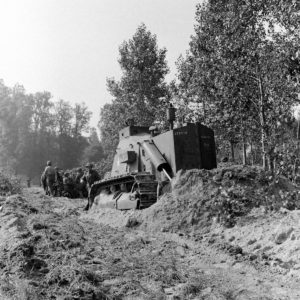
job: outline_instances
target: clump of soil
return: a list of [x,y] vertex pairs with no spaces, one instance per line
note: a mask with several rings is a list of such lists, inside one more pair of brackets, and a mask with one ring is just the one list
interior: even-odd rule
[[173,180],[172,185],[172,192],[164,195],[158,200],[158,202],[143,213],[143,222],[142,227],[157,230],[175,232],[182,231],[208,231],[213,222],[218,222],[227,227],[233,227],[239,218],[246,215],[255,207],[263,206],[268,210],[278,210],[282,207],[289,209],[295,209],[300,207],[299,189],[287,179],[283,177],[274,178],[269,174],[258,167],[242,166],[233,165],[212,170],[192,170],[179,172]]

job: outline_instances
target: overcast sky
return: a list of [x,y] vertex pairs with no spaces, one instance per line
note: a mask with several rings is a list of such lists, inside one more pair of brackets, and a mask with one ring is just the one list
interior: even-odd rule
[[175,60],[187,50],[190,37],[193,33],[195,10],[196,5],[201,0],[0,0],[0,76],[8,86],[13,86],[16,82],[22,84],[28,93],[47,90],[52,93],[54,100],[63,99],[72,103],[85,102],[93,113],[92,125],[96,126],[99,119],[100,107],[109,102],[111,98],[106,89],[106,77],[112,77],[119,78],[121,73],[117,60],[119,55],[118,48],[123,41],[131,38],[140,24],[144,23],[151,32],[157,35],[159,47],[167,47],[167,59],[171,72],[167,79],[175,78]]

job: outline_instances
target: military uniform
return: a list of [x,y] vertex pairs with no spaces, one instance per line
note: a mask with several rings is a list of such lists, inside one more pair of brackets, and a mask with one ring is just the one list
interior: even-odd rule
[[85,182],[86,182],[88,189],[90,189],[93,183],[99,180],[100,180],[100,176],[96,170],[91,169],[82,177]]
[[74,183],[71,177],[70,178],[68,172],[63,178],[63,185],[64,189],[63,194],[65,197],[73,198],[74,192]]
[[63,178],[61,174],[60,175],[59,171],[56,171],[55,178],[56,182],[60,184],[63,183]]
[[93,169],[92,169],[91,165],[88,165],[89,170],[86,172],[82,178],[83,181],[87,183],[86,184],[88,192],[88,202],[86,208],[85,206],[85,210],[86,210],[90,209],[93,203],[95,195],[91,195],[91,188],[94,182],[95,182],[101,179],[101,178],[97,171]]
[[55,173],[55,169],[50,165],[48,164],[45,169],[43,173],[42,178],[43,186],[47,193],[48,191],[52,197],[54,194]]
[[57,196],[61,196],[63,189],[63,178],[61,174],[60,175],[59,170],[56,166],[55,171],[55,195]]
[[78,183],[80,183],[81,179],[84,175],[84,172],[80,169],[79,171],[78,169],[75,177],[75,181],[76,185]]
[[82,178],[84,174],[84,173],[80,167],[77,171],[75,178],[75,185],[77,192],[78,190],[79,196],[83,198],[85,193],[86,196],[86,191],[85,184],[86,183],[82,182]]

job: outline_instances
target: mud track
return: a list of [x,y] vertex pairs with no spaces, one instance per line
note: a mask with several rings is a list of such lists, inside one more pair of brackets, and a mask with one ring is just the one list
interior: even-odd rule
[[239,248],[209,234],[203,237],[164,232],[143,230],[137,227],[116,226],[116,218],[127,220],[128,213],[117,212],[110,225],[106,218],[104,225],[94,214],[91,218],[88,213],[84,212],[85,200],[80,199],[54,198],[46,197],[38,187],[24,190],[23,195],[1,199],[0,226],[0,299],[179,299],[300,299],[300,287],[298,277],[286,276],[285,272],[279,272],[264,259],[253,259],[249,256],[242,254]]

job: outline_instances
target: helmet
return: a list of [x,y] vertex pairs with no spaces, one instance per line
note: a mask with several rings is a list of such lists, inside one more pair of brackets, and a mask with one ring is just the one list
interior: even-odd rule
[[70,173],[69,172],[65,172],[64,175],[65,176],[69,176]]
[[88,165],[87,163],[85,167],[88,168],[93,168],[93,164],[92,163],[88,163]]
[[52,162],[51,161],[47,161],[47,166],[51,166],[52,164]]
[[77,172],[82,172],[82,168],[77,168]]

